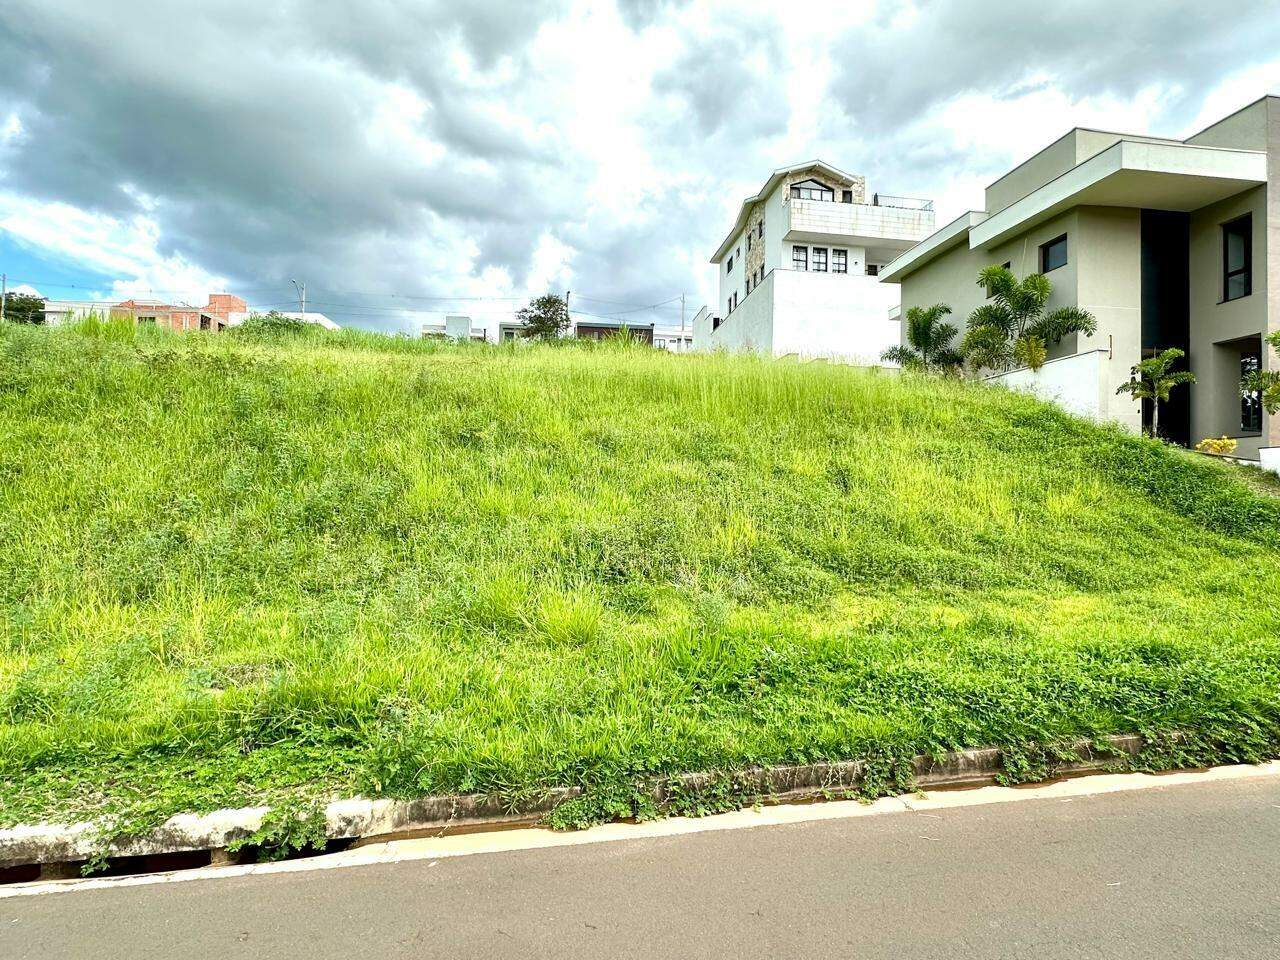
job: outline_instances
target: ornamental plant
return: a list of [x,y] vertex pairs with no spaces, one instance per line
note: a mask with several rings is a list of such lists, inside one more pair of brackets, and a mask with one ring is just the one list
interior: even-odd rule
[[[1242,397],[1259,397],[1265,410],[1270,416],[1280,412],[1280,370],[1255,370],[1242,379],[1240,386]],[[1266,338],[1269,345],[1276,351],[1280,351],[1280,331],[1275,331]]]
[[979,272],[977,283],[988,291],[990,300],[972,312],[960,349],[965,359],[974,370],[988,369],[1002,371],[1019,365],[1038,371],[1047,359],[1048,348],[1072,333],[1094,334],[1097,329],[1097,320],[1087,311],[1073,305],[1046,312],[1045,307],[1052,292],[1052,283],[1042,274],[1032,274],[1019,281],[1009,268],[993,265]]

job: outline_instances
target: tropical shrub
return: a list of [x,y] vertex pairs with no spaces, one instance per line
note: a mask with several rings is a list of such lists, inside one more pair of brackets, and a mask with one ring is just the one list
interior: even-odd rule
[[[1261,400],[1264,410],[1270,415],[1276,415],[1280,410],[1280,370],[1253,371],[1242,379],[1240,386],[1242,396],[1256,396]],[[1280,331],[1275,331],[1265,339],[1274,350],[1280,351]]]
[[1117,389],[1117,394],[1128,393],[1137,401],[1149,399],[1153,401],[1151,435],[1158,438],[1159,403],[1168,401],[1172,390],[1176,385],[1195,383],[1197,378],[1191,372],[1174,370],[1173,365],[1186,355],[1181,349],[1170,348],[1157,355],[1143,360],[1132,368],[1130,380]]
[[970,316],[960,350],[972,369],[1006,370],[1016,365],[1038,370],[1047,358],[1049,346],[1074,333],[1094,334],[1097,328],[1097,321],[1089,312],[1077,307],[1064,307],[1045,313],[1045,306],[1052,292],[1052,283],[1043,274],[1032,274],[1019,281],[1009,268],[993,265],[980,271],[977,282],[987,290],[992,301],[977,308]]
[[882,353],[881,360],[897,363],[907,370],[922,372],[955,372],[961,368],[964,358],[950,345],[957,332],[956,326],[943,320],[952,311],[947,304],[936,304],[928,308],[912,307],[907,311],[906,343],[892,347]]
[[1196,445],[1196,450],[1205,453],[1216,455],[1229,455],[1235,452],[1238,445],[1236,439],[1224,435],[1219,438],[1205,438]]

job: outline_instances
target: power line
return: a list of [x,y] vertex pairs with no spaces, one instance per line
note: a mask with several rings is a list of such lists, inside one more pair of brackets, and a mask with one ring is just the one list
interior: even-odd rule
[[[500,303],[525,304],[527,297],[470,295],[451,296],[384,292],[367,292],[328,290],[329,295],[338,297],[377,298],[439,304],[496,304]],[[612,321],[622,316],[649,311],[680,309],[681,294],[652,304],[636,305],[621,301],[574,293],[575,300],[618,306],[624,309],[603,313],[578,310],[569,311],[574,314],[599,320]],[[365,302],[354,303],[341,300],[314,300],[308,297],[307,302],[311,307],[328,307],[350,316],[367,317],[445,312],[446,308],[427,310],[413,310],[404,307]],[[282,283],[276,286],[237,290],[237,294],[243,296],[265,293],[279,293],[283,297],[279,300],[246,303],[246,309],[289,306],[297,303],[296,299],[285,297],[289,289]],[[10,283],[57,290],[77,290],[100,293],[103,287],[62,283],[48,280],[8,278]],[[503,316],[515,313],[514,305],[510,310],[469,311],[475,316]],[[191,289],[167,289],[147,288],[147,294],[191,294]],[[173,305],[197,307],[182,301]]]

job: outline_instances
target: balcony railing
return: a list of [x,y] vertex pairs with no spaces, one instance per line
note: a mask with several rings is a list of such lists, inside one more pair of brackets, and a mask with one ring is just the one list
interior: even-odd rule
[[788,208],[787,232],[834,237],[861,237],[886,241],[890,247],[903,249],[931,234],[934,227],[934,215],[930,201],[915,201],[918,205],[914,207],[887,204],[887,196],[877,196],[878,203],[849,204],[841,202],[806,200],[789,198],[785,201]]
[[875,193],[872,199],[872,206],[892,207],[904,209],[930,211],[934,209],[932,200],[897,196]]

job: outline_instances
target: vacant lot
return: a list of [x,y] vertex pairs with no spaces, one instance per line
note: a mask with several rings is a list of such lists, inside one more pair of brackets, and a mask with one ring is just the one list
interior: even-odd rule
[[551,784],[620,784],[645,774],[816,759],[881,758],[980,744],[1018,745],[1115,732],[1189,730],[1217,757],[1273,754],[1280,734],[1280,501],[1215,463],[1082,423],[1029,399],[970,385],[744,358],[676,357],[632,347],[458,347],[357,335],[136,337],[127,329],[36,330],[0,329],[0,823],[108,811],[127,818],[302,794],[524,791]]

